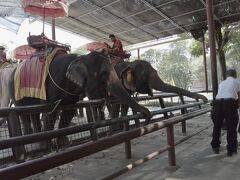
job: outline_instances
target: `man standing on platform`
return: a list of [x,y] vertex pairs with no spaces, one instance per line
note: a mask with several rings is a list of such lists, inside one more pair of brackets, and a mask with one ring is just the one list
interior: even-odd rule
[[221,141],[220,142],[221,129],[224,118],[226,122],[227,132],[227,156],[232,156],[232,155],[237,153],[237,147],[238,143],[237,138],[237,127],[239,119],[238,114],[239,101],[240,93],[240,81],[235,78],[237,78],[237,74],[235,69],[228,69],[226,72],[226,80],[222,81],[219,85],[219,87],[218,92],[216,96],[216,100],[213,103],[213,112],[212,117],[214,125],[213,130],[211,145],[213,149],[213,151],[217,154],[219,154],[220,147]]

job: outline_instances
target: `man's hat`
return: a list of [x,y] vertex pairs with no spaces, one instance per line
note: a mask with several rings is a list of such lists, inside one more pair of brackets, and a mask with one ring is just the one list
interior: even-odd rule
[[3,50],[5,49],[5,47],[0,45],[0,49]]
[[226,71],[226,76],[230,76],[235,77],[237,74],[236,70],[233,68],[228,68]]

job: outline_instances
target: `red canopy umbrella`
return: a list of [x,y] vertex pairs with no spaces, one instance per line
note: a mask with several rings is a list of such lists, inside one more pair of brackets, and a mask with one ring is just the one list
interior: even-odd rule
[[22,0],[22,6],[25,12],[29,12],[30,14],[43,16],[54,17],[54,18],[59,17],[63,17],[67,15],[68,13],[68,4],[67,0]]
[[31,57],[32,55],[36,50],[27,45],[24,45],[20,46],[16,48],[15,47],[14,54],[16,59],[19,60],[25,60]]
[[107,45],[103,43],[99,42],[92,42],[87,44],[86,43],[87,49],[88,51],[92,51],[91,52],[96,50],[97,49],[102,49],[107,48]]

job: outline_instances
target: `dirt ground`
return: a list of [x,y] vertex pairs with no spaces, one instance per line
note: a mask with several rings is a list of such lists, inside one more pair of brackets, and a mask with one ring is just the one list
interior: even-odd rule
[[[166,145],[166,132],[164,128],[162,130],[149,134],[131,141],[132,147],[132,159],[126,159],[125,154],[124,145],[122,144],[115,146],[111,148],[92,155],[75,161],[27,178],[29,180],[60,180],[95,180],[100,179],[116,171],[137,160],[145,157],[149,154],[160,149]],[[192,158],[195,151],[200,149],[204,146],[210,149],[210,142],[212,127],[212,123],[210,118],[210,114],[206,114],[187,121],[187,133],[181,133],[181,124],[176,124],[174,128],[175,136],[175,140],[178,140],[206,127],[206,129],[197,135],[182,143],[176,146],[176,156],[177,166],[173,167],[169,167],[168,163],[167,152],[163,153],[149,161],[120,176],[115,179],[124,180],[130,180],[139,179],[143,180],[156,179],[165,179],[178,170],[184,163],[187,159]]]

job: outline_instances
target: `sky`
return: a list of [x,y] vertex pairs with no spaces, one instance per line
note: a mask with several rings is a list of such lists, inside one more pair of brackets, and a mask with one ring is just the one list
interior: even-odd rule
[[[43,31],[43,23],[39,21],[36,21],[30,24],[28,19],[26,19],[21,25],[17,34],[14,33],[5,29],[0,29],[1,38],[0,39],[0,44],[3,44],[7,46],[6,51],[7,49],[7,54],[10,54],[12,50],[21,45],[27,44],[27,38],[29,34],[34,35],[40,35]],[[80,46],[81,46],[89,42],[91,42],[91,40],[83,37],[78,36],[75,34],[62,30],[63,29],[56,28],[56,40],[59,42],[63,43],[67,43],[71,45],[72,51],[73,51]],[[46,24],[45,23],[44,33],[47,37],[51,39],[52,37],[52,30],[50,25]]]

